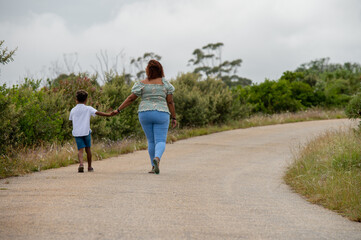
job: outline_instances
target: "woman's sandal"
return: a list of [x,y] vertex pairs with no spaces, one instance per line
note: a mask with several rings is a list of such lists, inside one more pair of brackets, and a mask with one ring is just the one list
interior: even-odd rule
[[154,169],[155,174],[159,174],[160,170],[159,171],[159,166],[160,160],[159,160],[155,158],[153,159]]
[[84,166],[82,165],[81,164],[78,168],[78,172],[81,173],[85,172],[84,171]]
[[154,166],[152,166],[152,169],[147,173],[154,174],[155,173]]
[[151,170],[152,171],[150,171],[147,173],[154,174],[155,173],[154,166],[153,166]]

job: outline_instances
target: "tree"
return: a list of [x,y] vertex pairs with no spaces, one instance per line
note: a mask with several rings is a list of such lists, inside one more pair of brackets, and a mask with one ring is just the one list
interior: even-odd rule
[[[5,42],[4,40],[0,40],[0,63],[4,65],[9,63],[13,61],[14,61],[13,56],[15,53],[17,49],[16,47],[14,50],[9,51],[8,48],[3,46],[4,42]],[[0,70],[0,75],[1,73],[1,68]]]
[[4,40],[0,40],[0,63],[4,65],[9,63],[13,61],[13,56],[15,53],[17,49],[16,47],[14,50],[9,51],[8,48],[3,46],[4,42],[5,42]]
[[253,82],[247,78],[243,78],[237,75],[237,71],[241,64],[243,59],[236,59],[232,61],[222,61],[222,48],[224,44],[220,42],[217,43],[210,43],[207,45],[202,47],[202,49],[195,49],[192,54],[195,57],[188,61],[189,65],[193,65],[195,68],[193,72],[202,74],[202,75],[207,77],[219,78],[229,86],[240,85],[244,86],[249,85]]

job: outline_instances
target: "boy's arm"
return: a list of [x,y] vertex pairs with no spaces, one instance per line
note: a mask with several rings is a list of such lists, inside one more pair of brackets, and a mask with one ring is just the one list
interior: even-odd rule
[[103,112],[98,111],[94,113],[99,116],[108,116],[106,117],[112,116],[112,112],[108,113],[105,113]]

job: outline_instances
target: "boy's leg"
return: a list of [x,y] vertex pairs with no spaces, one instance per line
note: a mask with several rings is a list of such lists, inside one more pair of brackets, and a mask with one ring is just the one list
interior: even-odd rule
[[87,155],[88,169],[91,169],[92,167],[92,155],[90,147],[85,147],[85,152],[86,150]]
[[84,167],[83,166],[83,150],[86,146],[85,147],[84,137],[75,137],[76,143],[77,143],[78,153],[79,165],[78,172],[83,172]]
[[78,150],[78,157],[80,165],[83,165],[83,149],[85,148],[82,148]]
[[79,163],[78,172],[84,172],[83,159],[83,149],[85,148],[80,148],[82,149],[78,149],[78,155]]
[[92,161],[91,144],[91,135],[89,132],[89,135],[84,137],[85,146],[85,150],[87,154],[88,170],[89,171],[93,171],[92,165]]

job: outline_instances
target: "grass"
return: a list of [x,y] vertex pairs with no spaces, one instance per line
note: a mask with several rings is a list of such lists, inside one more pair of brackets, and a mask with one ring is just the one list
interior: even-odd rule
[[337,212],[353,221],[361,222],[361,132],[353,129],[341,129],[336,131],[329,131],[307,143],[301,150],[294,154],[294,161],[289,167],[284,178],[285,182],[293,188],[297,192],[306,197],[310,202],[318,204]]
[[[12,176],[17,176],[33,172],[54,168],[64,167],[78,162],[75,140],[62,145],[57,143],[40,146],[35,148],[13,149],[10,156],[0,156],[0,178],[4,178]],[[138,150],[146,148],[146,140],[126,139],[124,140],[115,142],[113,141],[108,141],[96,142],[92,144],[92,153],[93,161],[101,160],[122,154],[130,153]],[[85,156],[85,162],[86,160],[86,154]]]
[[[78,163],[76,146],[74,140],[63,145],[55,143],[45,145],[32,148],[13,149],[9,154],[0,156],[0,178],[23,175],[24,174],[54,168],[64,167],[73,164]],[[249,118],[238,121],[233,121],[223,125],[214,125],[197,128],[186,128],[169,130],[167,142],[170,143],[191,137],[205,135],[213,133],[235,129],[286,123],[315,120],[327,119],[344,118],[345,116],[342,110],[328,110],[315,109],[296,113],[286,113],[270,115],[256,115]],[[93,160],[99,160],[124,154],[147,148],[146,140],[144,139],[127,139],[120,141],[109,141],[105,140],[93,143],[92,150]]]

